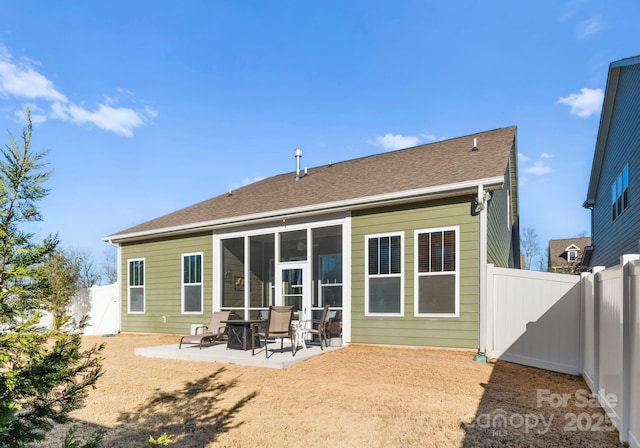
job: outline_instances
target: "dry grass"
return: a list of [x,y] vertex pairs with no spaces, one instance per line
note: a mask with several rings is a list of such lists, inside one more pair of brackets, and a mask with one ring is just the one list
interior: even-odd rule
[[[616,447],[618,434],[607,420],[597,425],[604,413],[600,407],[580,408],[581,401],[574,397],[588,388],[580,378],[501,362],[488,364],[472,362],[474,353],[416,348],[380,347],[354,345],[304,362],[284,371],[265,368],[144,358],[133,356],[133,348],[178,342],[175,335],[120,335],[112,338],[86,337],[86,344],[106,342],[104,375],[89,396],[84,408],[75,412],[73,416],[81,422],[81,433],[100,427],[108,429],[104,447],[143,447],[152,434],[155,438],[165,432],[173,436],[175,447],[228,447],[251,446],[282,447],[394,447],[399,446],[444,447],[509,446]],[[537,391],[546,389],[552,393],[571,394],[566,407],[552,407],[546,402],[538,406]],[[570,412],[576,414],[576,431],[572,431]],[[48,446],[59,446],[59,430]],[[546,429],[540,416],[552,423]],[[500,427],[502,415],[506,420],[506,426]]]

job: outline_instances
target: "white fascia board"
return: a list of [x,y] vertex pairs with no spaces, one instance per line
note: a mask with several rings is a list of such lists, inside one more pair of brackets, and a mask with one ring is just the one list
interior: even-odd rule
[[124,234],[117,234],[102,238],[103,241],[112,242],[138,239],[166,234],[174,234],[187,233],[197,230],[210,230],[235,226],[242,224],[271,220],[277,217],[285,216],[289,218],[306,216],[315,214],[357,209],[377,205],[387,205],[424,199],[434,196],[446,197],[459,195],[466,192],[475,193],[479,184],[486,189],[494,189],[501,188],[504,183],[504,176],[487,178],[404,191],[338,201],[327,203],[315,204],[287,209],[275,210],[254,214],[223,218],[221,219]]

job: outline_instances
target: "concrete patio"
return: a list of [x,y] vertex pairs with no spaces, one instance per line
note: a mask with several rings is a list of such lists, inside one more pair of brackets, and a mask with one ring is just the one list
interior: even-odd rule
[[179,350],[178,339],[175,344],[151,347],[135,348],[133,353],[138,356],[179,360],[209,362],[216,362],[259,367],[265,367],[277,369],[286,369],[310,358],[341,349],[343,346],[331,346],[322,348],[316,343],[307,343],[307,351],[300,345],[293,357],[291,344],[287,338],[284,344],[284,350],[280,352],[280,342],[272,342],[268,344],[269,355],[268,360],[265,356],[264,347],[256,348],[255,355],[252,356],[251,350],[245,350],[227,349],[227,342],[219,342],[212,345],[204,345],[201,350],[198,345],[185,345]]

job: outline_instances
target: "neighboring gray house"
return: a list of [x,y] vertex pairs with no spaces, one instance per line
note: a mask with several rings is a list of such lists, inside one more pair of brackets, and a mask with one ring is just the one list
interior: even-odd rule
[[596,266],[612,266],[618,264],[620,255],[640,252],[640,204],[638,200],[638,190],[640,186],[640,56],[635,56],[610,63],[608,77],[586,201],[582,206],[591,209],[591,223],[592,245],[584,252],[583,265],[588,268]]

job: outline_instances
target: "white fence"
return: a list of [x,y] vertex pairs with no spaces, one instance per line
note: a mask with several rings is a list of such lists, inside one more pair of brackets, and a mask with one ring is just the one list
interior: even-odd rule
[[488,314],[493,316],[493,332],[487,336],[487,354],[492,357],[540,368],[571,374],[579,374],[581,370],[580,349],[580,321],[577,317],[580,313],[580,278],[576,276],[511,269],[496,268],[489,264],[487,274],[493,278],[488,283],[494,287],[487,295]]
[[575,276],[496,268],[488,266],[486,317],[486,354],[492,357],[565,373],[581,374],[619,431],[621,441],[626,442],[633,448],[640,448],[640,257],[636,255],[624,255],[619,265],[608,269],[596,268],[592,274],[583,274],[582,278]]
[[630,264],[629,269],[630,278],[629,309],[628,318],[629,324],[628,328],[629,340],[628,348],[629,358],[628,369],[629,389],[628,398],[628,413],[629,417],[628,436],[629,445],[634,448],[640,447],[640,262],[635,261]]
[[88,324],[84,332],[85,335],[99,335],[116,334],[119,329],[119,306],[118,283],[102,286],[93,286],[84,293],[79,294],[73,301],[71,306],[71,310],[78,320],[85,315],[89,316]]
[[607,269],[595,268],[593,274],[584,274],[582,278],[582,287],[584,300],[581,320],[584,328],[582,342],[583,364],[582,375],[619,431],[621,441],[628,442],[631,448],[640,448],[640,362],[638,352],[640,348],[640,316],[639,312],[640,294],[640,261],[638,255],[626,255],[621,258],[619,265]]

